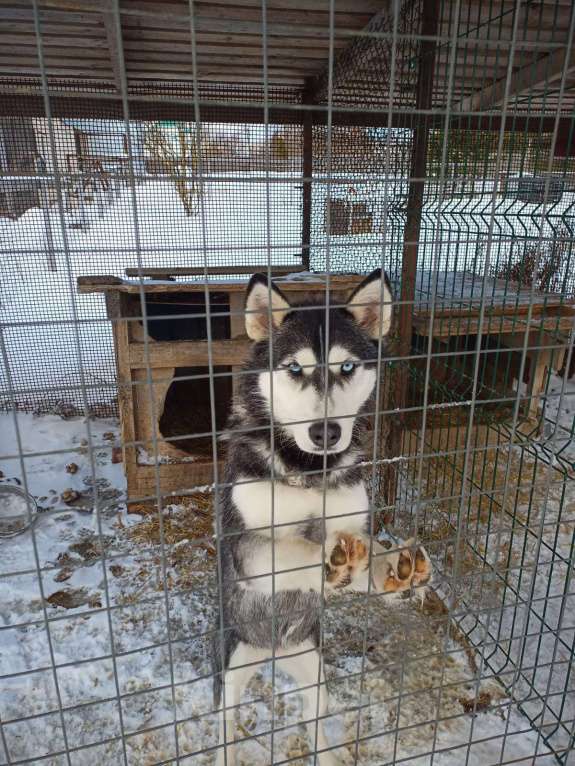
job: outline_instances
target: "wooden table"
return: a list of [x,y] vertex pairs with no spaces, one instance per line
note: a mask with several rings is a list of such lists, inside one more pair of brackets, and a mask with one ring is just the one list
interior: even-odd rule
[[[431,333],[435,341],[444,344],[455,337],[483,335],[496,339],[500,346],[522,352],[527,337],[526,395],[529,399],[527,413],[529,417],[536,417],[549,369],[560,370],[567,350],[575,314],[573,303],[559,294],[545,293],[492,277],[484,278],[470,272],[439,273],[434,281],[432,272],[420,270],[417,274],[413,327],[416,335],[427,337]],[[432,321],[432,295],[435,295]],[[480,316],[482,303],[484,307],[483,317]]]

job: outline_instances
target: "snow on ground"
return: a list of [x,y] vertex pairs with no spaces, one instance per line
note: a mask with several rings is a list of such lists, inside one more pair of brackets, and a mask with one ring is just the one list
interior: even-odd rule
[[[0,467],[3,485],[25,480],[41,509],[34,531],[0,541],[0,716],[0,764],[16,759],[53,766],[68,763],[61,751],[72,747],[72,764],[124,764],[123,727],[127,761],[135,766],[176,762],[175,709],[177,718],[177,752],[192,764],[212,764],[213,754],[200,752],[217,744],[217,723],[211,700],[209,631],[217,612],[215,569],[208,498],[196,498],[190,507],[171,506],[163,510],[165,570],[162,561],[157,512],[127,514],[122,464],[117,462],[118,426],[114,420],[71,418],[6,413],[0,416]],[[371,600],[367,622],[364,596],[345,595],[328,603],[325,624],[326,671],[330,698],[329,740],[332,745],[348,741],[338,752],[343,764],[354,764],[356,730],[365,738],[358,748],[359,765],[371,766],[403,759],[414,766],[488,766],[508,762],[530,764],[536,751],[538,764],[554,763],[546,748],[491,673],[478,684],[466,640],[452,630],[437,602]],[[271,670],[255,675],[243,701],[238,737],[263,734],[242,744],[240,763],[251,766],[269,764],[270,742],[265,733],[271,725]],[[279,675],[278,688],[286,693],[275,701],[276,757],[293,757],[296,764],[310,764],[300,696],[289,692],[290,678]],[[18,459],[17,422],[23,450],[25,475]],[[61,499],[67,489],[80,495],[69,505]],[[361,681],[363,645],[367,647],[363,685]],[[443,722],[435,729],[434,721],[438,712]]]
[[[208,765],[213,756],[199,752],[216,744],[217,731],[210,698],[208,631],[216,613],[214,562],[205,498],[189,508],[175,506],[163,509],[165,567],[162,560],[158,516],[127,514],[122,464],[117,463],[119,436],[115,420],[17,415],[24,453],[25,478],[42,511],[33,531],[0,542],[0,763],[21,759],[58,766],[68,762],[64,755],[42,756],[72,747],[72,764],[124,764],[123,726],[128,764],[175,762],[177,754],[191,754],[185,762]],[[516,694],[513,703],[496,679],[477,681],[464,640],[451,632],[443,616],[413,602],[373,603],[369,621],[365,684],[359,684],[365,618],[357,599],[332,601],[326,613],[326,651],[330,701],[329,742],[355,741],[360,703],[359,732],[370,736],[359,746],[359,764],[381,764],[403,759],[418,766],[488,766],[506,762],[545,764],[555,762],[516,704],[552,732],[555,713],[571,723],[575,714],[574,692],[568,671],[574,631],[571,574],[575,497],[571,480],[547,488],[544,466],[526,474],[537,485],[536,502],[519,493],[515,515],[469,517],[474,532],[465,540],[497,570],[503,552],[514,565],[504,603],[501,589],[484,583],[479,591],[462,577],[463,603],[478,611],[494,598],[499,610],[491,620],[459,622],[481,648],[476,660],[485,677],[497,671]],[[8,401],[9,382],[15,387],[17,401],[44,410],[83,406],[80,384],[87,386],[89,403],[115,404],[111,335],[101,296],[77,296],[74,283],[78,274],[122,274],[126,266],[143,266],[203,264],[205,232],[209,264],[225,263],[232,252],[237,262],[268,262],[268,206],[273,261],[296,264],[300,243],[300,192],[298,181],[266,184],[253,178],[249,182],[216,180],[207,187],[205,230],[199,216],[186,217],[171,184],[150,179],[136,188],[137,232],[131,193],[124,189],[100,219],[96,206],[87,206],[88,227],[76,229],[77,213],[62,226],[56,207],[49,214],[58,271],[47,270],[45,220],[40,210],[30,210],[16,222],[0,220],[0,316],[4,346],[0,378],[0,401]],[[492,198],[489,190],[469,200],[445,200],[438,229],[437,203],[430,203],[425,214],[423,254],[440,269],[472,268],[489,229]],[[399,252],[405,216],[398,198],[370,235],[332,238],[331,268],[366,270],[380,264],[382,235],[392,244],[389,257]],[[301,700],[294,694],[275,700],[275,719],[287,728],[276,737],[276,750],[304,764],[307,740],[301,724]],[[539,227],[538,206],[498,199],[496,253],[509,252],[514,216],[528,220],[531,233],[549,234],[554,224]],[[250,693],[264,701],[246,702],[241,721],[243,737],[269,728],[271,677],[268,669],[253,680]],[[0,414],[0,467],[3,484],[24,481],[13,414]],[[569,460],[575,461],[572,435],[575,388],[570,382],[560,412],[557,399],[548,398],[545,416],[563,427],[556,443]],[[269,763],[269,738],[262,736],[241,747],[244,766]],[[325,241],[319,233],[313,253],[316,268],[325,263]],[[446,546],[438,540],[433,553],[439,570],[446,572]],[[353,191],[356,199],[381,200],[381,187]],[[481,651],[484,635],[503,641],[498,652]],[[529,690],[552,694],[546,712]],[[343,763],[354,763],[354,745],[339,749]],[[573,195],[564,195],[560,211],[573,210]],[[518,659],[526,672],[512,675]],[[436,730],[433,724],[437,711],[444,720]],[[562,381],[553,379],[549,388],[559,390]],[[567,742],[561,729],[553,741]],[[326,190],[316,184],[313,199]]]
[[[232,257],[236,264],[299,263],[301,248],[301,179],[290,173],[270,177],[269,185],[262,174],[244,172],[232,181],[215,176],[205,184],[204,215],[186,215],[171,180],[149,177],[136,187],[135,200],[130,189],[123,188],[100,215],[97,203],[85,204],[86,226],[78,228],[78,211],[65,212],[63,223],[56,204],[47,215],[54,245],[57,271],[47,269],[47,222],[42,210],[33,207],[16,221],[0,218],[0,312],[7,358],[0,368],[0,403],[9,401],[7,365],[18,403],[46,410],[58,402],[84,408],[81,386],[86,388],[88,404],[113,405],[115,396],[112,337],[102,295],[77,295],[76,278],[82,274],[123,276],[126,266],[199,266],[227,264]],[[374,222],[370,233],[330,237],[329,264],[332,271],[367,271],[381,265],[382,247],[392,279],[399,274],[405,216],[406,183],[404,178],[365,182],[346,174],[345,181],[313,184],[312,267],[323,270],[328,258],[323,218],[327,195],[367,203]],[[482,271],[485,267],[493,203],[492,188],[488,186],[472,198],[429,197],[424,210],[420,258],[426,269]],[[561,202],[548,206],[542,221],[542,206],[497,196],[495,205],[493,241],[488,250],[491,264],[506,262],[512,249],[531,237],[550,237],[572,219],[575,202],[574,193],[564,193]]]
[[267,264],[269,251],[272,262],[298,265],[301,248],[300,215],[300,192],[296,182],[265,183],[259,175],[245,173],[245,181],[213,181],[206,184],[204,218],[199,214],[187,216],[171,181],[147,180],[136,187],[136,215],[132,192],[125,188],[100,219],[96,204],[86,204],[88,227],[76,228],[77,212],[65,213],[63,225],[57,206],[52,206],[48,215],[56,254],[57,272],[47,268],[46,223],[42,209],[32,208],[16,221],[0,218],[0,320],[3,324],[7,359],[0,367],[0,402],[8,399],[8,366],[18,402],[46,408],[58,401],[69,402],[82,409],[81,385],[87,386],[89,403],[111,403],[115,396],[112,336],[102,295],[77,295],[76,278],[81,275],[124,275],[125,267],[150,266],[203,266],[207,247],[207,265],[227,264],[232,256],[237,264]]
[[[573,749],[573,722],[575,718],[575,687],[572,672],[573,650],[575,643],[575,600],[573,554],[575,543],[575,442],[568,435],[572,433],[575,381],[551,375],[545,409],[547,424],[541,437],[550,440],[557,423],[557,442],[548,442],[545,454],[532,434],[529,450],[519,446],[507,449],[508,436],[504,431],[501,446],[485,449],[486,443],[481,438],[471,446],[478,456],[468,462],[468,481],[462,486],[463,453],[454,460],[431,457],[425,465],[421,496],[425,509],[420,511],[419,534],[445,577],[443,594],[455,605],[456,622],[477,648],[476,661],[482,678],[494,674],[557,750]],[[400,502],[400,523],[413,524],[413,501],[417,494],[412,485]],[[563,462],[554,468],[539,458],[560,450]],[[571,764],[575,756],[572,752],[565,762]],[[443,495],[453,496],[453,500],[440,500]]]

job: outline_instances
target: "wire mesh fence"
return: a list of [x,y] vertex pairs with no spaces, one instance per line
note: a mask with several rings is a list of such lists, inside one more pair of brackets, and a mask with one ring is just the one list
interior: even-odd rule
[[114,0],[100,8],[86,2],[23,0],[0,9],[0,764],[28,764],[401,764],[438,766],[575,763],[573,564],[575,533],[573,361],[575,183],[573,7],[564,0],[477,3],[473,0],[337,0],[173,2]]

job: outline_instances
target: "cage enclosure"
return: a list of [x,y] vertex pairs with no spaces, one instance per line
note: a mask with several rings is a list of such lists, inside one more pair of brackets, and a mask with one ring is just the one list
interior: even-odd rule
[[[216,715],[208,690],[212,625],[225,596],[221,575],[221,537],[212,523],[226,485],[227,422],[251,344],[245,333],[245,290],[251,273],[264,272],[290,297],[309,297],[333,313],[373,268],[387,271],[394,299],[393,329],[385,344],[375,342],[376,404],[365,432],[365,474],[378,543],[389,547],[413,537],[426,546],[435,574],[424,598],[390,602],[373,593],[339,596],[322,607],[321,624],[330,712],[326,717],[329,745],[345,764],[413,763],[434,766],[575,763],[573,568],[575,525],[573,370],[575,198],[575,13],[571,0],[261,0],[108,0],[13,0],[0,6],[0,480],[33,496],[39,510],[32,529],[0,544],[0,764],[206,764],[219,754]],[[273,652],[236,710],[243,763],[316,762],[301,718],[315,718],[276,667]]]

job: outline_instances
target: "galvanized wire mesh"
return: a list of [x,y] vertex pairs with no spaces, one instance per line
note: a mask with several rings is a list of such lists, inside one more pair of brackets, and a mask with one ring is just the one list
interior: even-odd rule
[[[147,764],[233,762],[218,733],[218,712],[210,700],[211,655],[224,654],[229,625],[224,622],[226,530],[221,512],[231,480],[224,467],[231,400],[246,373],[239,365],[247,347],[241,298],[245,270],[311,272],[322,279],[317,293],[328,330],[341,300],[337,280],[383,268],[389,275],[397,306],[391,340],[373,347],[378,384],[363,466],[369,499],[370,553],[376,539],[395,546],[414,535],[430,553],[436,575],[421,608],[413,601],[392,604],[373,589],[317,603],[325,673],[317,663],[306,684],[286,682],[284,647],[270,646],[245,697],[222,702],[237,712],[244,763],[324,763],[318,723],[310,737],[300,722],[326,718],[329,744],[344,763],[485,764],[574,762],[573,622],[574,468],[572,401],[575,195],[573,7],[564,1],[489,3],[407,0],[388,4],[323,1],[159,4],[116,0],[105,7],[34,0],[3,5],[0,60],[0,418],[0,487],[18,483],[37,498],[41,513],[31,532],[0,540],[0,764]],[[284,477],[277,455],[281,414],[269,412],[271,541],[280,540],[278,498],[284,484],[306,485],[313,470]],[[328,688],[332,710],[306,709],[298,689]],[[292,647],[286,676],[305,666],[308,648]],[[316,471],[325,480],[320,515],[326,520],[330,471],[327,456]],[[282,596],[272,555],[272,605]],[[272,610],[271,633],[284,618]]]

